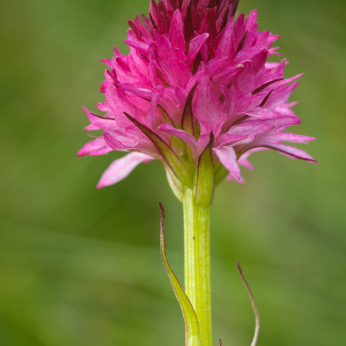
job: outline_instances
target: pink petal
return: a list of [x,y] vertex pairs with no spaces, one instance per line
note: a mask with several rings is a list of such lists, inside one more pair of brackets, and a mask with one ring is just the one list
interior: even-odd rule
[[105,93],[107,86],[108,86],[108,82],[106,80],[104,81],[103,81],[101,85],[100,90],[101,93]]
[[241,73],[243,69],[243,67],[227,67],[229,68],[224,68],[223,71],[217,74],[212,78],[213,88],[214,93],[218,96],[221,96],[221,91],[222,87],[227,87],[235,77]]
[[209,36],[208,32],[198,36],[191,40],[189,45],[188,62],[188,66],[191,68],[193,64],[195,59],[201,48],[208,38]]
[[146,55],[148,54],[149,46],[148,44],[143,42],[131,40],[124,40],[124,44],[125,43],[131,47],[135,48],[136,49],[140,52],[145,54]]
[[217,140],[219,146],[230,145],[242,140],[246,138],[247,137],[242,135],[238,135],[232,134],[224,133],[220,135]]
[[[304,75],[304,73],[300,73],[302,74],[299,74],[293,77],[286,79],[284,79],[273,84],[273,86],[276,88],[274,89],[279,89],[279,88],[288,84],[296,80]],[[264,89],[267,90],[269,89]]]
[[215,44],[216,45],[217,55],[220,57],[227,56],[229,55],[232,44],[233,39],[234,41],[233,34],[233,29],[234,25],[232,20],[229,20],[225,28],[218,37]]
[[241,145],[246,144],[252,142],[259,136],[273,129],[274,126],[261,121],[254,120],[256,121],[246,121],[239,125],[235,125],[230,128],[225,134],[220,135],[218,140],[225,146],[228,141],[230,136],[241,136],[244,138],[238,139],[240,140],[232,144],[237,145]]
[[89,120],[93,126],[92,128],[88,128],[87,130],[93,129],[95,130],[102,129],[110,131],[116,131],[118,128],[118,126],[114,119],[109,117],[105,117],[97,116],[88,110],[84,107],[82,107],[82,108],[87,115],[89,119]]
[[248,161],[248,158],[252,153],[265,150],[268,150],[268,148],[255,148],[249,150],[242,155],[241,156],[238,160],[238,163],[243,166],[250,170],[253,170],[254,168],[252,164]]
[[109,153],[110,152],[114,150],[106,144],[105,146],[104,144],[104,146],[97,149],[89,153],[90,156],[104,155]]
[[185,62],[186,56],[179,50],[175,50],[174,52],[171,44],[167,37],[163,35],[157,35],[156,49],[157,59],[157,63],[165,77],[168,83],[172,86],[176,86],[185,87],[188,81],[191,77],[191,72]]
[[234,26],[234,37],[236,38],[236,42],[235,43],[237,48],[238,45],[245,33],[245,27],[244,18],[244,14],[240,14]]
[[122,141],[118,140],[121,138],[117,137],[110,135],[112,134],[104,133],[103,136],[106,143],[108,145],[114,150],[125,150],[136,147],[138,141],[132,138],[128,138],[128,141],[124,140]]
[[269,124],[274,126],[274,128],[271,132],[271,133],[275,133],[281,131],[282,131],[288,127],[291,126],[295,125],[300,124],[301,120],[299,117],[293,116],[282,116],[277,118],[265,120],[265,123]]
[[263,141],[262,143],[259,143],[259,146],[267,147],[276,150],[280,153],[284,154],[288,154],[289,157],[294,158],[305,160],[312,163],[319,163],[315,160],[308,154],[304,151],[300,149],[283,144],[278,144],[267,141]]
[[241,174],[239,166],[237,160],[237,155],[233,147],[229,146],[224,146],[226,147],[218,148],[213,148],[213,150],[225,168],[231,173],[239,180],[241,180]]
[[257,118],[263,119],[267,119],[276,118],[280,116],[280,114],[278,114],[278,112],[264,108],[260,107],[256,107],[243,112],[247,115]]
[[266,136],[266,140],[267,139],[271,141],[285,141],[297,143],[307,143],[307,141],[317,140],[315,139],[317,138],[302,135],[290,133],[280,132],[282,133],[276,133],[272,135]]
[[154,89],[150,106],[147,116],[148,124],[149,124],[149,128],[156,132],[157,124],[157,119],[156,121],[157,115],[157,107],[159,95],[160,94],[158,90],[156,89]]
[[83,156],[87,154],[89,154],[95,151],[105,147],[109,148],[108,152],[112,151],[113,149],[107,145],[102,135],[101,137],[99,137],[94,140],[87,143],[82,147],[77,154],[79,156]]
[[255,24],[257,16],[257,10],[252,10],[247,17],[245,21],[246,29],[248,30]]
[[298,102],[292,102],[288,104],[284,104],[280,106],[275,108],[276,111],[283,115],[294,116],[295,116],[295,113],[290,109],[294,106],[298,104]]
[[257,39],[257,35],[258,23],[254,23],[248,30],[248,35],[247,33],[246,39],[244,44],[243,49],[251,48],[251,47],[255,46]]
[[274,42],[281,37],[277,35],[273,35],[268,31],[262,31],[264,32],[259,32],[257,38],[257,45],[260,46],[264,47],[269,48],[272,46],[273,42]]
[[174,14],[171,26],[169,35],[169,39],[173,47],[173,48],[178,49],[183,52],[185,51],[185,46],[184,29],[184,25],[180,10],[176,10]]
[[122,180],[128,176],[134,169],[137,165],[143,162],[148,162],[154,159],[154,158],[148,155],[142,153],[136,152],[132,152],[123,157],[112,162],[110,166],[106,170],[103,174],[97,186],[99,189],[106,186],[112,185]]
[[223,124],[226,118],[226,113],[222,105],[220,100],[216,97],[212,90],[212,85],[207,75],[203,75],[200,79],[199,83],[196,89],[193,104],[193,113],[196,118],[200,121],[201,127],[201,134],[205,134],[210,132],[210,129],[212,129],[216,138],[219,134]]
[[245,182],[245,181],[241,176],[240,179],[238,179],[231,173],[227,176],[227,180],[231,181],[235,181],[241,184],[244,184]]
[[112,115],[116,121],[113,122],[124,128],[133,124],[126,118],[123,112],[128,112],[126,113],[132,114],[137,117],[138,115],[138,111],[136,107],[130,101],[123,91],[111,84],[107,89],[105,94],[107,103],[107,106],[111,109]]
[[270,96],[269,97],[265,104],[265,107],[272,110],[281,105],[287,102],[287,101],[294,89],[298,86],[299,82],[297,82],[282,88],[278,90],[274,90]]
[[255,75],[254,68],[252,63],[247,63],[242,71],[238,76],[236,80],[236,84],[235,84],[237,92],[242,96],[246,96],[251,95],[252,92],[255,88]]

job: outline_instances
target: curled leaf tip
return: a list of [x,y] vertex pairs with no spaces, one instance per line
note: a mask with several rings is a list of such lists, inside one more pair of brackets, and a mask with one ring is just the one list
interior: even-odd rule
[[255,346],[257,342],[259,331],[260,324],[260,320],[258,310],[253,294],[249,285],[241,268],[239,261],[237,261],[237,265],[238,271],[248,292],[248,294],[250,298],[253,310],[255,317],[255,329],[254,336],[252,341],[251,346]]

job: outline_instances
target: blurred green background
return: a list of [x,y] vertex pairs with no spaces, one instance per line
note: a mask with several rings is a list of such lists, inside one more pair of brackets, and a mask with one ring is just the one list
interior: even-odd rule
[[[104,67],[98,59],[112,56],[112,45],[116,44],[125,52],[126,21],[142,11],[147,12],[148,0],[50,0],[1,0],[0,5],[0,113],[0,230],[0,346],[151,346],[158,345],[175,346],[184,344],[184,326],[182,317],[159,254],[159,200],[165,205],[167,217],[166,228],[169,260],[178,277],[183,279],[183,241],[182,208],[169,189],[162,166],[157,162],[141,165],[125,180],[111,187],[96,191],[96,183],[105,169],[119,154],[111,153],[107,156],[77,158],[76,153],[88,139],[82,129],[88,122],[80,106],[94,110],[104,97],[98,90],[103,78]],[[217,190],[212,211],[212,267],[214,340],[223,339],[223,345],[250,345],[254,324],[251,306],[244,287],[236,271],[236,260],[239,259],[255,294],[261,318],[259,346],[317,346],[344,345],[346,334],[346,162],[345,158],[346,72],[346,1],[298,0],[242,0],[239,10],[246,13],[256,7],[259,11],[260,28],[280,35],[281,53],[291,61],[285,76],[306,72],[292,98],[301,102],[295,109],[303,121],[294,132],[318,137],[306,150],[321,163],[316,165],[286,158],[273,152],[258,153],[251,158],[257,170],[244,172],[245,186],[226,181]]]

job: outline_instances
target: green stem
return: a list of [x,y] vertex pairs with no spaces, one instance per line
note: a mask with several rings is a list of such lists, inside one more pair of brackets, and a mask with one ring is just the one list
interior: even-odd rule
[[210,249],[210,207],[198,206],[195,202],[195,197],[192,189],[188,188],[185,191],[183,201],[184,212],[185,246],[185,290],[195,310],[199,324],[201,335],[201,346],[212,346],[211,300],[211,282]]

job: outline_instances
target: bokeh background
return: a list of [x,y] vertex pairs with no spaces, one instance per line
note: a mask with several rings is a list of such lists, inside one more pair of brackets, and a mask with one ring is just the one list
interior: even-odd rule
[[[112,44],[117,44],[125,52],[126,20],[141,12],[147,12],[148,0],[50,0],[0,0],[0,114],[0,346],[153,346],[158,345],[175,346],[184,344],[184,326],[182,317],[159,254],[159,200],[165,205],[167,217],[166,228],[169,260],[178,277],[183,279],[183,239],[182,208],[169,189],[162,166],[157,162],[141,165],[125,180],[111,187],[96,191],[96,183],[105,169],[119,154],[111,153],[107,156],[77,158],[76,153],[88,139],[82,129],[89,123],[80,106],[94,110],[104,96],[98,91],[103,78],[104,67],[98,59],[112,56]],[[346,334],[346,159],[345,117],[346,113],[346,4],[344,0],[241,0],[239,10],[246,13],[254,8],[258,8],[260,28],[280,35],[281,53],[291,61],[285,76],[306,72],[292,98],[301,101],[295,110],[303,122],[294,131],[319,138],[305,149],[321,163],[317,165],[290,159],[273,152],[263,152],[251,157],[256,170],[244,172],[245,185],[225,181],[217,190],[212,211],[212,269],[214,340],[222,339],[224,345],[249,345],[253,335],[254,321],[246,291],[236,270],[236,259],[240,260],[256,297],[261,318],[260,346],[317,346],[344,345]]]

